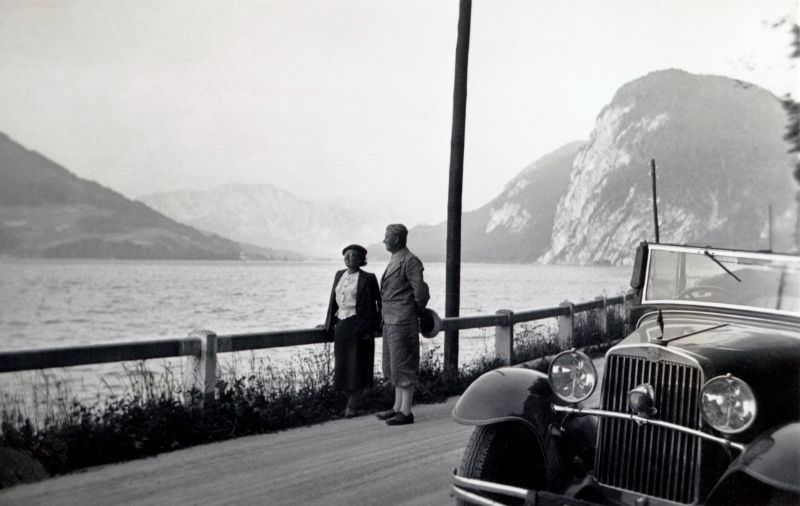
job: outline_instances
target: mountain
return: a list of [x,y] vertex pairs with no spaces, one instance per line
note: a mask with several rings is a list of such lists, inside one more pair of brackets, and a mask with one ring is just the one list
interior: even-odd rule
[[[619,265],[629,263],[637,242],[653,239],[650,159],[655,159],[658,169],[658,205],[661,242],[783,251],[793,248],[797,185],[792,177],[793,161],[784,138],[787,118],[778,98],[755,85],[720,76],[696,75],[675,69],[654,72],[623,85],[599,115],[587,142],[571,142],[525,168],[489,203],[462,216],[462,260],[474,262],[527,262]],[[51,256],[95,256],[165,258],[239,258],[250,255],[290,255],[276,250],[259,251],[245,245],[300,250],[316,256],[333,257],[349,242],[371,243],[392,219],[358,201],[352,207],[308,201],[271,185],[230,184],[207,192],[176,192],[146,196],[141,199],[162,214],[90,181],[82,180],[40,155],[0,135],[0,254]],[[444,260],[446,224],[413,227],[409,236],[409,247],[428,262]],[[370,260],[381,259],[385,252],[381,244],[370,244]]]
[[250,184],[232,183],[207,191],[177,191],[141,196],[140,201],[176,220],[202,230],[221,234],[239,241],[295,250],[319,257],[338,257],[340,251],[345,245],[355,242],[368,243],[371,239],[382,237],[387,222],[380,214],[361,205],[356,208],[349,208],[332,203],[308,201],[270,184]]
[[[567,190],[574,157],[584,142],[576,141],[565,145],[532,163],[506,184],[502,192],[490,202],[476,210],[462,213],[462,260],[468,262],[485,262],[508,263],[533,262],[547,249],[552,231],[557,203]],[[443,261],[445,256],[446,222],[431,226],[415,226],[409,232],[409,247],[425,261]]]
[[[637,242],[654,237],[650,159],[654,159],[657,166],[658,213],[661,242],[752,249],[768,249],[772,234],[774,251],[792,249],[792,232],[796,223],[794,196],[798,188],[792,177],[792,162],[784,136],[787,120],[778,98],[755,85],[724,77],[692,74],[675,69],[654,72],[622,86],[607,106],[601,111],[589,140],[575,157],[569,189],[559,201],[549,249],[538,260],[544,262],[628,264]],[[770,205],[773,224],[770,235]]]
[[0,254],[15,256],[147,259],[231,259],[254,258],[260,259],[303,258],[295,253],[249,247],[212,234],[207,234],[174,221],[138,202],[133,201],[94,182],[82,179],[38,153],[29,150],[0,133]]
[[[787,120],[778,98],[755,85],[720,76],[696,75],[673,69],[654,72],[622,86],[598,117],[588,142],[572,142],[531,164],[506,185],[503,192],[485,206],[462,215],[462,260],[474,262],[523,262],[621,265],[630,263],[636,245],[643,240],[654,240],[650,159],[656,160],[660,242],[751,249],[792,250],[796,213],[795,194],[798,188],[792,177],[793,160],[783,139]],[[446,222],[432,226],[416,226],[409,232],[409,247],[425,260],[442,262],[445,256]]]

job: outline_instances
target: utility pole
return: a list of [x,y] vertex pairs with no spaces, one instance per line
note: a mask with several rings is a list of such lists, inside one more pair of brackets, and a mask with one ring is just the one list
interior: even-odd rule
[[[460,305],[461,227],[463,172],[467,91],[468,60],[471,17],[471,0],[460,0],[456,51],[453,102],[453,111],[449,176],[446,257],[446,270],[445,317],[459,317]],[[444,371],[453,373],[458,370],[459,337],[458,330],[446,330],[444,340]]]

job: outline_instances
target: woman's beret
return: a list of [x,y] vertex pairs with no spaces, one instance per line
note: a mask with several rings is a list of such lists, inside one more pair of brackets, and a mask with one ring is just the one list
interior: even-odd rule
[[350,244],[343,249],[342,252],[343,256],[348,250],[354,250],[359,252],[366,257],[367,253],[367,249],[360,245],[356,244]]

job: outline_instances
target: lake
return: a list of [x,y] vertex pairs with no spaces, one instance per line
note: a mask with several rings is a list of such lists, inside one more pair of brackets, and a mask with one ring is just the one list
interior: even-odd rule
[[[14,259],[4,258],[0,260],[0,349],[37,348],[117,341],[129,341],[186,336],[194,329],[209,329],[221,334],[313,327],[323,322],[335,271],[344,267],[338,262],[135,261]],[[626,291],[630,275],[630,267],[597,267],[485,264],[462,264],[461,316],[492,314],[499,309],[524,310],[556,306],[563,301],[582,302],[601,295],[616,296]],[[85,379],[101,371],[103,384],[115,383],[114,374],[106,372],[107,366],[86,366],[57,371],[18,374],[24,383],[42,381],[42,375],[66,376],[72,391],[86,391],[97,387],[98,381]],[[445,267],[444,263],[426,263],[425,276],[431,291],[430,307],[444,317]],[[479,336],[487,336],[487,330],[462,331],[464,355],[461,362],[489,346]],[[297,349],[265,350],[272,362],[290,368]],[[377,262],[364,268],[380,277],[386,264]],[[441,346],[441,335],[422,342],[427,348]],[[15,390],[5,379],[0,387]]]
[[[28,348],[186,336],[192,329],[211,329],[219,334],[312,327],[323,322],[334,273],[344,265],[337,262],[280,263],[276,262],[38,260],[0,259],[0,348]],[[554,306],[563,301],[582,302],[600,295],[617,296],[626,290],[630,275],[629,267],[595,267],[483,264],[462,264],[461,315],[491,314],[500,309],[523,310]],[[445,268],[444,263],[427,263],[424,274],[431,290],[430,307],[444,316]],[[386,263],[368,265],[365,270],[375,272],[379,279]]]

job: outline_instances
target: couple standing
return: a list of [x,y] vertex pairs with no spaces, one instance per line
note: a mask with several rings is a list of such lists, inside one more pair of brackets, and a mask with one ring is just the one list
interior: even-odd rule
[[374,354],[374,335],[382,326],[383,340],[382,366],[384,375],[394,387],[395,399],[392,409],[378,413],[377,417],[390,425],[412,424],[415,420],[411,410],[419,365],[419,329],[418,318],[423,312],[429,299],[429,289],[423,278],[423,264],[406,246],[408,231],[403,224],[387,225],[383,242],[387,250],[392,253],[391,259],[382,277],[380,289],[375,274],[363,272],[360,267],[366,264],[367,249],[359,245],[349,245],[343,251],[346,269],[336,273],[324,328],[334,334],[335,388],[349,392],[345,417],[356,416],[356,405],[360,391],[372,385]]

